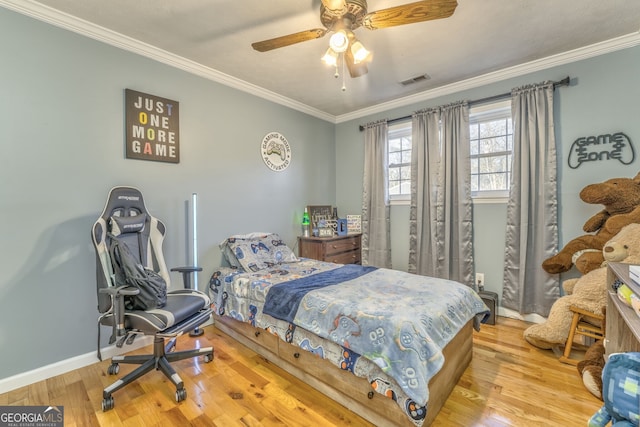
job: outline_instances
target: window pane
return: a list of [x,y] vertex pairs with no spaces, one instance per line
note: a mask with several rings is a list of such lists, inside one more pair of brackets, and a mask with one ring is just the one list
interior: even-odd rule
[[478,162],[479,162],[478,158],[472,158],[470,161],[470,168],[472,176],[472,182],[473,180],[473,175],[475,175],[479,173],[478,166]]
[[480,123],[480,137],[486,137],[502,135],[506,134],[506,120],[499,120],[497,121],[492,121],[488,122]]
[[388,169],[388,188],[390,196],[401,196],[410,194],[411,160],[411,123],[407,122],[389,126],[389,131],[388,135],[389,139],[388,158],[387,171]]
[[391,167],[389,168],[388,169],[388,178],[390,182],[393,180],[397,180],[401,177],[400,176],[399,168]]
[[470,127],[470,138],[471,140],[478,139],[479,135],[478,134],[479,130],[478,129],[478,124],[471,124]]
[[506,156],[497,156],[492,158],[492,171],[497,172],[506,172],[507,170],[506,160]]
[[411,151],[409,150],[404,150],[406,151],[402,151],[402,155],[401,160],[402,163],[409,164],[411,163]]
[[511,163],[513,147],[512,122],[510,109],[501,103],[497,103],[494,108],[479,108],[477,112],[471,111],[470,138],[470,153],[471,187],[475,197],[484,192],[498,193],[508,191],[511,168]]
[[401,180],[410,180],[411,178],[411,170],[410,166],[404,166],[400,168],[400,176]]
[[389,153],[399,151],[401,150],[401,140],[399,139],[390,139],[389,142]]
[[480,152],[481,154],[485,153],[502,152],[506,151],[507,147],[506,140],[506,136],[498,137],[484,139],[480,140]]
[[402,152],[390,152],[388,158],[389,165],[397,165],[401,163],[402,163]]
[[470,153],[471,155],[475,155],[479,154],[479,143],[477,139],[472,139],[470,142]]

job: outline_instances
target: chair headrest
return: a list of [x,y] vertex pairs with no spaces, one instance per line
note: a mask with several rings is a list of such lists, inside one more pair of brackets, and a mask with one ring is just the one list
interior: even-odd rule
[[138,215],[132,216],[123,217],[117,216],[113,216],[110,218],[111,232],[114,236],[118,236],[122,234],[135,233],[141,232],[144,229],[147,217],[148,216],[144,213]]

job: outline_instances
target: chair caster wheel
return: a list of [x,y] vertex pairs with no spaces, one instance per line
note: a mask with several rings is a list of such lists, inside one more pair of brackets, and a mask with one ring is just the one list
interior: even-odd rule
[[114,408],[114,400],[112,396],[110,396],[108,397],[103,399],[102,404],[102,408],[103,412],[105,412]]
[[187,392],[185,388],[176,390],[175,398],[176,396],[176,402],[180,402],[186,399],[187,395]]
[[117,363],[113,363],[108,367],[107,372],[110,375],[114,375],[118,373],[119,371],[119,364]]
[[209,363],[214,360],[214,355],[212,351],[211,353],[207,354],[204,355],[204,361],[205,363]]

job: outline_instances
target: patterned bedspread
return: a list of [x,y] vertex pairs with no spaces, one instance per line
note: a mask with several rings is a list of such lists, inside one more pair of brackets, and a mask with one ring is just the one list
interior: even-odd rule
[[[214,273],[210,287],[216,311],[269,330],[288,342],[295,344],[329,359],[335,364],[360,376],[368,377],[374,389],[395,399],[418,426],[426,412],[428,397],[428,382],[441,368],[444,362],[442,350],[466,323],[473,318],[476,329],[489,312],[482,300],[472,289],[457,282],[416,275],[394,270],[355,266],[347,266],[304,259],[298,263],[282,264],[275,268],[249,273],[232,271]],[[336,284],[316,286],[308,283],[321,282],[317,278],[342,274],[341,269],[348,270],[347,279]],[[287,306],[287,315],[282,314],[281,305]],[[355,269],[367,269],[357,274],[352,274]],[[292,309],[290,300],[296,300]]]

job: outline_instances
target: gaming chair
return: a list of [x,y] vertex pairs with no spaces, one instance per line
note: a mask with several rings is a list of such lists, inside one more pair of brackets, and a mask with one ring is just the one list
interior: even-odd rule
[[[187,289],[170,290],[170,275],[164,260],[162,249],[166,225],[149,213],[139,190],[132,187],[115,187],[110,191],[102,213],[92,228],[92,238],[96,253],[98,311],[99,311],[98,358],[102,361],[100,351],[100,325],[111,327],[113,331],[109,342],[120,347],[125,343],[130,344],[137,334],[154,336],[153,354],[114,356],[107,371],[111,376],[119,372],[119,363],[136,364],[141,365],[103,390],[102,410],[107,411],[114,407],[113,393],[152,370],[161,370],[176,386],[176,402],[184,400],[187,394],[182,380],[171,366],[171,362],[203,355],[205,363],[213,360],[213,348],[209,347],[183,351],[174,351],[176,338],[184,333],[195,329],[211,318],[210,300],[206,294],[197,290]],[[144,267],[151,268],[165,279],[168,288],[166,306],[145,310],[126,309],[125,298],[140,292],[134,287],[123,285],[117,286],[115,282],[114,269],[109,249],[112,236],[118,236],[119,241],[124,241],[134,254],[139,255],[139,261]],[[172,268],[186,276],[188,272],[199,271],[198,267]],[[171,339],[165,345],[165,338]]]

